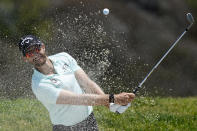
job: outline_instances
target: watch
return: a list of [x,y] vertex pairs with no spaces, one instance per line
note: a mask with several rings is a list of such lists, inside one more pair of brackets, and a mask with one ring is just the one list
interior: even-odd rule
[[114,94],[109,94],[109,103],[114,103]]

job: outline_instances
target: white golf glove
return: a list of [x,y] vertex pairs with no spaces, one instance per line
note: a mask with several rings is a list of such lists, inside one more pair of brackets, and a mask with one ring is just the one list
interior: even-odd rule
[[113,112],[120,114],[126,111],[128,108],[129,107],[131,106],[131,103],[127,104],[129,105],[124,106],[118,105],[120,104],[110,103],[110,111]]

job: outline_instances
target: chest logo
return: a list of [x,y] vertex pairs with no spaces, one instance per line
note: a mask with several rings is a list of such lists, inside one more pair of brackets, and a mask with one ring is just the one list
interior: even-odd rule
[[59,88],[62,84],[60,80],[53,78],[51,79],[50,79],[52,83],[57,87],[55,88]]
[[50,79],[52,83],[57,84],[57,80],[55,79]]

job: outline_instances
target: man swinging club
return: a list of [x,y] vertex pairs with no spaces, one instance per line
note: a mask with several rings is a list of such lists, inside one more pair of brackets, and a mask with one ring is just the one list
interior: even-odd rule
[[132,93],[108,94],[105,94],[97,84],[91,80],[83,70],[77,63],[75,59],[71,57],[68,53],[63,52],[50,56],[46,56],[45,51],[45,46],[36,36],[28,35],[21,38],[19,44],[19,48],[23,55],[25,61],[33,65],[34,67],[34,72],[32,76],[32,88],[33,92],[38,100],[46,107],[49,113],[51,121],[53,125],[53,131],[63,131],[68,130],[81,131],[97,131],[98,129],[97,123],[94,116],[92,106],[100,106],[98,105],[109,107],[109,103],[113,103],[121,105],[126,105],[134,99],[135,95]]

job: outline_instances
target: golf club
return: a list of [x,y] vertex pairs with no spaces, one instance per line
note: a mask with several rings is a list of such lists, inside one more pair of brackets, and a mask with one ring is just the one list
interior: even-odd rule
[[[159,65],[163,60],[175,46],[187,32],[192,26],[194,22],[194,19],[191,13],[189,13],[185,16],[187,16],[187,19],[189,23],[189,25],[185,30],[175,42],[164,55],[152,69],[146,76],[140,84],[134,89],[133,93],[136,94],[139,89],[140,89],[147,79],[152,73]],[[131,104],[130,102],[129,104],[124,106],[120,106],[120,107],[116,109],[116,113],[120,113],[119,114],[124,112]]]
[[181,35],[169,49],[164,55],[152,69],[147,75],[144,79],[133,92],[135,95],[136,93],[142,86],[147,79],[152,73],[159,65],[163,60],[175,46],[187,32],[192,26],[194,22],[194,19],[191,13],[189,13],[185,16],[187,16],[187,19],[190,24],[189,25]]

